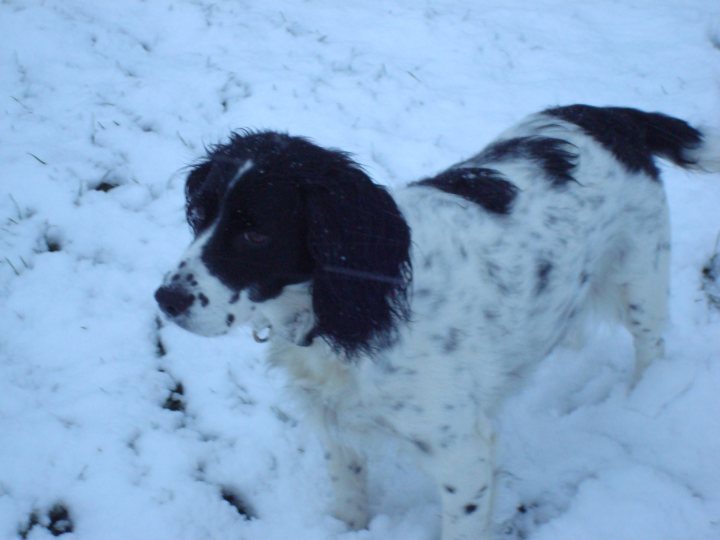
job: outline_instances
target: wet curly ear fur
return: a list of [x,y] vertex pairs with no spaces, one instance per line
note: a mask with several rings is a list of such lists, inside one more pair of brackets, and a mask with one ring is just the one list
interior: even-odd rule
[[370,353],[392,343],[397,336],[396,323],[409,318],[407,291],[411,277],[411,265],[409,255],[410,231],[394,200],[385,189],[373,183],[367,175],[343,155],[343,160],[325,174],[322,182],[310,186],[306,194],[308,237],[309,248],[316,267],[312,288],[312,298],[316,324],[312,334],[323,338],[337,350],[342,350],[350,359],[359,352]]
[[243,139],[234,135],[229,144],[212,146],[206,149],[208,155],[204,160],[192,165],[185,184],[186,214],[187,221],[196,235],[211,223],[218,213],[228,185],[234,177],[239,167],[245,164],[249,158],[242,155],[236,155],[238,142]]
[[207,221],[211,208],[216,207],[217,203],[213,204],[213,199],[217,200],[218,196],[216,193],[213,197],[203,189],[213,168],[213,163],[210,159],[199,163],[192,167],[185,184],[186,216],[188,223],[196,235],[202,227],[203,222]]

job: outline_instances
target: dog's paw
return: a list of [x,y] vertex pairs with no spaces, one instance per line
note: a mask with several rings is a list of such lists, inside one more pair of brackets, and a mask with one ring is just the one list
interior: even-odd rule
[[369,524],[369,515],[367,509],[358,505],[349,505],[336,505],[331,512],[332,516],[348,525],[351,530],[360,530],[367,529]]

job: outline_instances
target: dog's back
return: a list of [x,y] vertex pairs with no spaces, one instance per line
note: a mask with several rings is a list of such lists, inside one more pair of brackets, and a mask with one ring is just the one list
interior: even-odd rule
[[667,206],[655,158],[660,155],[683,167],[710,170],[720,169],[718,140],[673,117],[623,108],[599,108],[577,105],[537,113],[509,130],[475,156],[431,178],[420,181],[396,194],[413,233],[414,285],[412,343],[438,333],[437,321],[454,330],[453,348],[470,347],[467,354],[456,355],[472,364],[478,356],[501,362],[490,371],[501,378],[550,351],[590,310],[617,317],[633,335],[636,351],[636,381],[652,358],[663,356],[663,333],[665,324],[670,240]]

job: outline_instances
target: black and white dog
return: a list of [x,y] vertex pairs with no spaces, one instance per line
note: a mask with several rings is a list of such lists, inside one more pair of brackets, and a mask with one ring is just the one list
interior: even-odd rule
[[576,105],[552,109],[530,116],[475,156],[436,175],[391,192],[376,184],[345,153],[321,148],[306,140],[272,132],[235,133],[228,143],[213,147],[186,179],[187,217],[196,239],[156,293],[159,306],[176,323],[192,332],[212,337],[249,321],[270,342],[269,361],[286,369],[294,388],[314,420],[324,444],[335,495],[334,515],[358,529],[368,524],[362,437],[377,429],[405,440],[438,485],[442,504],[442,540],[492,539],[491,517],[494,461],[493,414],[527,371],[567,336],[590,307],[607,306],[634,336],[636,381],[651,361],[662,356],[668,282],[669,234],[667,208],[655,157],[662,156],[683,167],[720,172],[720,138],[665,115],[629,109]]

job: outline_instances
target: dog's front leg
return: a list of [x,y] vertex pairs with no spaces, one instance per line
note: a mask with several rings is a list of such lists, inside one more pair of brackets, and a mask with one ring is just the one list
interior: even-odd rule
[[331,509],[333,516],[345,522],[353,529],[357,530],[366,528],[368,524],[367,495],[367,478],[365,457],[333,440],[332,437],[326,436],[323,441],[325,448],[325,458],[333,489],[334,501]]
[[493,540],[491,522],[494,492],[494,435],[489,421],[483,419],[475,431],[447,440],[445,444],[434,453],[433,458],[436,479],[441,493],[442,515],[442,540]]

